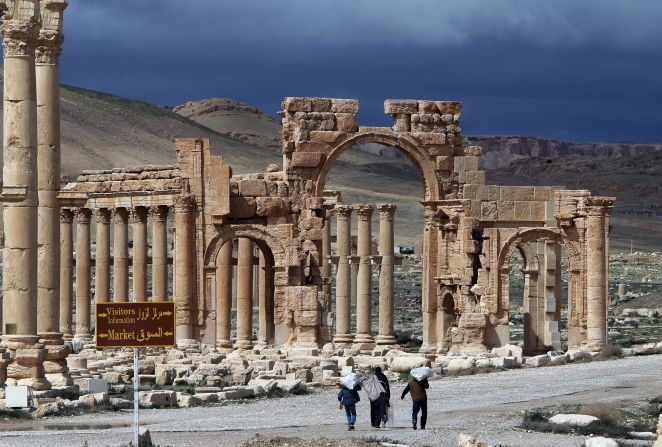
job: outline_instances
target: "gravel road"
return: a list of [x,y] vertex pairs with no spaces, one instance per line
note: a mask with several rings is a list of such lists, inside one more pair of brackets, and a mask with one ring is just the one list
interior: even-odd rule
[[[369,406],[366,395],[358,406],[359,417],[356,432],[347,432],[344,423],[344,412],[339,411],[333,389],[290,398],[257,400],[221,406],[183,409],[141,411],[141,422],[149,427],[154,442],[162,446],[236,446],[258,434],[265,436],[294,436],[304,438],[328,437],[332,439],[363,438],[384,438],[416,446],[452,446],[460,433],[472,434],[487,443],[514,446],[583,446],[583,438],[578,436],[530,433],[517,429],[523,410],[546,405],[605,402],[639,399],[662,394],[662,355],[628,358],[616,361],[588,363],[547,368],[514,370],[505,372],[436,380],[432,382],[428,394],[428,430],[412,431],[410,424],[410,400],[400,401],[399,396],[404,384],[394,384],[395,426],[387,429],[371,429],[369,422]],[[36,423],[0,422],[0,447],[59,446],[75,447],[118,446],[130,442],[132,413],[121,412],[54,418]]]

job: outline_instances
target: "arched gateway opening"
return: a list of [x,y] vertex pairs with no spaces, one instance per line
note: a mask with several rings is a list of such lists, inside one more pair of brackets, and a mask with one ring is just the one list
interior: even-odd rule
[[503,250],[501,258],[503,262],[500,272],[503,290],[508,299],[510,342],[522,346],[524,354],[535,354],[551,350],[560,351],[579,347],[581,343],[581,321],[579,317],[583,301],[578,284],[579,278],[577,269],[578,253],[574,252],[573,247],[560,233],[548,230],[536,229],[519,233],[508,241]]
[[229,227],[225,228],[212,241],[206,255],[206,267],[208,283],[214,302],[216,321],[216,346],[222,348],[251,349],[256,346],[266,347],[285,343],[289,336],[289,328],[276,327],[275,313],[276,301],[284,296],[284,286],[277,283],[278,272],[282,269],[277,260],[283,256],[282,248],[276,240],[269,238],[259,226],[243,225],[235,228]]
[[[316,174],[314,182],[315,194],[319,196],[332,196],[334,200],[329,201],[327,223],[332,243],[328,244],[330,259],[335,265],[335,292],[331,300],[336,319],[333,342],[343,345],[350,344],[361,349],[369,349],[377,345],[391,345],[396,343],[395,324],[401,329],[401,341],[414,339],[414,346],[422,344],[425,320],[421,314],[421,306],[428,301],[423,295],[436,294],[431,274],[424,280],[423,265],[429,265],[431,257],[425,252],[426,244],[416,244],[416,237],[424,232],[425,204],[431,200],[437,200],[440,195],[439,185],[430,155],[414,140],[405,135],[395,133],[388,129],[371,129],[371,132],[360,132],[338,142],[329,151],[324,163]],[[353,182],[343,179],[342,156],[358,152],[361,145],[373,145],[402,154],[411,164],[404,164],[401,156],[396,164],[376,157],[371,169],[393,170],[393,181],[387,185],[372,184],[368,175],[364,176],[359,186],[331,194],[326,184],[333,185],[334,173],[338,178],[337,184],[346,185]],[[412,248],[418,245],[417,261],[402,258],[395,250],[396,245]],[[396,172],[408,176],[408,184],[419,184],[413,188],[398,187]],[[396,271],[409,285],[394,280]],[[418,303],[415,310],[409,311],[405,308],[412,303]],[[406,216],[399,224],[399,212]],[[340,168],[332,171],[339,161]],[[332,294],[328,286],[327,296]]]

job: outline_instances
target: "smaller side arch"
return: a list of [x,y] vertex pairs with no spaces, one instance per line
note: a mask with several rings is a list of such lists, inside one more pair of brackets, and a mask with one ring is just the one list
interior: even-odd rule
[[231,224],[216,227],[217,231],[216,235],[210,241],[205,252],[204,259],[205,268],[214,266],[219,252],[223,244],[237,238],[246,238],[250,239],[255,243],[264,251],[266,250],[272,254],[274,263],[274,267],[285,267],[288,265],[287,260],[287,252],[279,240],[267,230],[264,226],[252,224]]

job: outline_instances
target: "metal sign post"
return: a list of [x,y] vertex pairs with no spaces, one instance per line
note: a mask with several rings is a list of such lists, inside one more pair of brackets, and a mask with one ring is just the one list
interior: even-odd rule
[[139,437],[139,395],[140,389],[139,366],[139,354],[138,349],[142,347],[174,347],[176,342],[175,306],[173,302],[123,302],[119,303],[96,303],[96,349],[113,348],[134,348],[134,434],[133,439],[134,447],[138,447]]
[[138,447],[139,443],[139,386],[140,382],[139,378],[138,359],[138,348],[133,348],[134,352],[134,447]]

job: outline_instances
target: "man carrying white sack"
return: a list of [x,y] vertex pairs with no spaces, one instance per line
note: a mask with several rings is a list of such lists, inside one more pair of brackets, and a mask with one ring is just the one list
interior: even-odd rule
[[421,411],[421,421],[420,428],[425,429],[427,418],[427,394],[425,390],[429,388],[429,384],[427,378],[431,376],[432,372],[430,368],[423,367],[421,368],[416,368],[411,371],[412,378],[409,382],[407,386],[403,391],[400,399],[404,399],[407,393],[411,393],[413,403],[412,412],[412,425],[414,430],[417,430],[418,412]]

